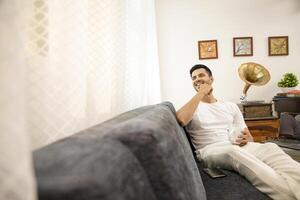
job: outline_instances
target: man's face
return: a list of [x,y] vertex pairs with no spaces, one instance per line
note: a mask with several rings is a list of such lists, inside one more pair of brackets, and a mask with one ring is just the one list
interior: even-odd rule
[[192,80],[194,89],[198,92],[198,88],[199,84],[201,84],[206,83],[211,85],[213,81],[213,77],[208,74],[205,69],[201,68],[201,69],[194,70],[192,73]]

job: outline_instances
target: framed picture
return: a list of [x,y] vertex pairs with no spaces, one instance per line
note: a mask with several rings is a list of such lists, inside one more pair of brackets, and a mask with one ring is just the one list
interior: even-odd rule
[[218,51],[217,44],[217,40],[205,40],[201,41],[198,41],[199,59],[211,59],[218,58]]
[[251,37],[234,37],[233,40],[233,56],[253,56],[253,38]]
[[273,37],[268,37],[268,46],[269,56],[277,56],[288,55],[289,53],[288,40],[288,36],[271,36]]

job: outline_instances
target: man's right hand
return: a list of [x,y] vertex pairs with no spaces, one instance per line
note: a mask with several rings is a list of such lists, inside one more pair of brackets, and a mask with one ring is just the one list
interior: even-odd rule
[[199,83],[197,86],[198,94],[202,96],[210,95],[213,89],[211,85],[206,83]]

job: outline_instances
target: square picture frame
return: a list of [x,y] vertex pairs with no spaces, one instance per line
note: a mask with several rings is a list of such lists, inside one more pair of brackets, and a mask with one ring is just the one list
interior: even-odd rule
[[233,40],[233,56],[253,56],[253,37],[234,37]]
[[198,41],[198,47],[199,55],[199,59],[214,59],[218,58],[218,49],[217,40],[201,40],[203,41]]
[[269,56],[284,56],[289,55],[289,41],[288,36],[272,36],[268,37],[268,50]]

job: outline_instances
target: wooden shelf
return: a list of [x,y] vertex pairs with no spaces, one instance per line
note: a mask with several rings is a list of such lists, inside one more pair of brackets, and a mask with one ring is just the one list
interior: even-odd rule
[[276,117],[272,117],[274,118],[262,119],[264,118],[250,119],[245,119],[246,125],[247,125],[249,130],[253,137],[255,142],[263,142],[267,140],[268,139],[274,139],[278,138],[279,134],[279,125],[280,127],[279,119]]
[[272,119],[270,120],[277,119],[279,118],[276,116],[271,116],[269,117],[261,117],[257,118],[259,117],[251,118],[243,118],[248,121],[254,121],[264,120],[268,120]]

